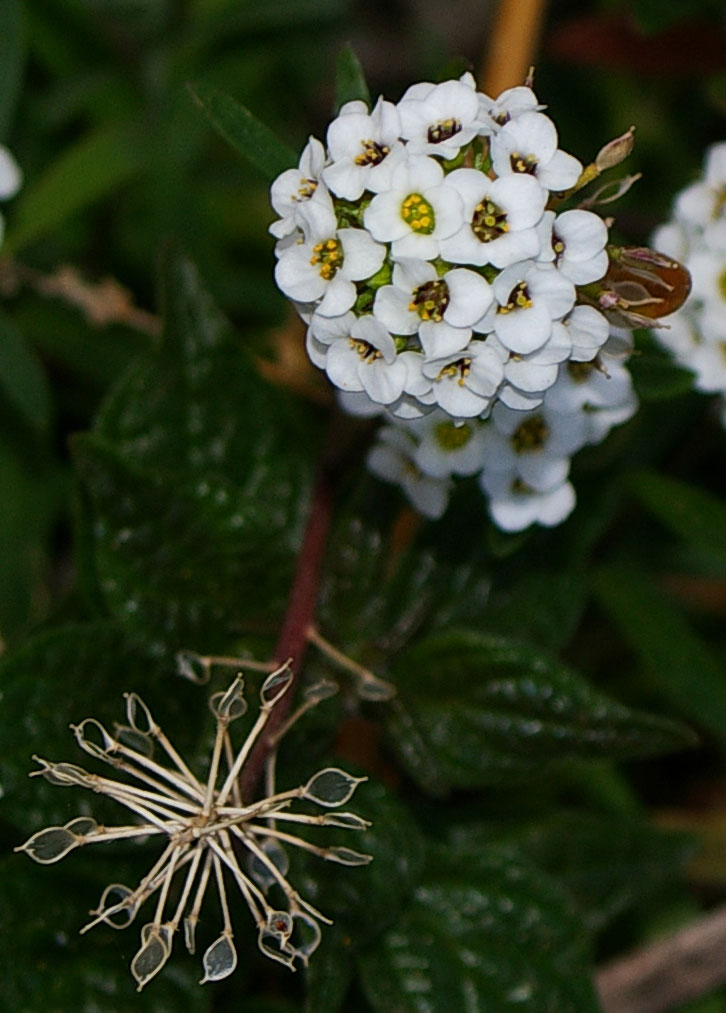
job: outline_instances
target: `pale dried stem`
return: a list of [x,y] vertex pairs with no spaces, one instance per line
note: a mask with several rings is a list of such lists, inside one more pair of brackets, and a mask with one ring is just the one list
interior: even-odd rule
[[709,993],[726,983],[726,907],[721,907],[692,922],[671,935],[612,962],[598,971],[597,985],[603,1013],[660,1013],[681,1008],[685,1004]]
[[56,298],[81,311],[92,326],[101,327],[116,323],[121,324],[153,337],[161,332],[161,322],[159,317],[134,305],[130,292],[114,279],[107,277],[97,282],[90,282],[82,276],[79,270],[71,265],[62,265],[50,274],[45,274],[9,258],[1,258],[0,263],[0,296],[11,296],[24,286],[28,286],[45,298]]
[[489,96],[496,97],[505,89],[524,83],[534,62],[547,3],[547,0],[499,0],[492,31],[489,37],[478,75],[480,88]]

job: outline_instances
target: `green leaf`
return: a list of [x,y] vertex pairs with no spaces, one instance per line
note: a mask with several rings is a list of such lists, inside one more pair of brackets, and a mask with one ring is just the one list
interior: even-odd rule
[[288,514],[284,504],[275,504],[272,510],[266,499],[240,489],[231,482],[211,475],[200,479],[136,468],[98,438],[83,435],[73,441],[74,457],[91,503],[93,545],[100,592],[111,614],[158,652],[190,648],[226,652],[247,623],[253,624],[270,609],[281,610],[294,558],[286,523]]
[[362,100],[370,109],[371,97],[361,63],[352,46],[349,42],[343,46],[338,56],[336,68],[335,95],[336,107],[338,111],[345,103],[355,100]]
[[[401,910],[405,906],[420,875],[423,863],[423,841],[421,833],[406,806],[379,783],[371,780],[359,786],[348,808],[371,823],[370,828],[353,833],[349,830],[325,830],[325,846],[340,845],[374,856],[370,864],[352,869],[329,862],[322,865],[320,859],[311,856],[305,861],[305,880],[315,887],[310,899],[346,933],[349,949],[359,948],[380,933],[384,927],[395,923]],[[346,771],[356,774],[346,763]],[[314,839],[320,841],[319,833]]]
[[669,400],[692,391],[695,374],[690,370],[678,365],[662,353],[647,348],[640,354],[635,355],[628,361],[628,368],[632,376],[636,391],[641,401],[656,401]]
[[594,588],[600,602],[625,640],[634,650],[651,683],[688,717],[707,729],[722,741],[726,741],[726,677],[705,645],[694,632],[684,615],[639,572],[630,566],[600,567],[593,575]]
[[[92,716],[110,724],[123,718],[123,691],[138,690],[158,716],[168,731],[170,726],[180,728],[182,741],[176,743],[181,749],[204,716],[199,688],[177,677],[171,692],[168,679],[175,673],[173,660],[148,657],[113,621],[61,626],[35,637],[0,661],[0,682],[4,690],[0,710],[0,737],[4,745],[0,755],[0,782],[3,788],[3,816],[27,833],[48,825],[65,824],[69,818],[70,793],[39,778],[28,781],[28,772],[35,767],[31,756],[35,753],[55,761],[65,760],[83,765],[85,758],[76,745],[68,724]],[[81,792],[75,792],[76,805],[82,804]]]
[[47,378],[38,360],[20,332],[4,313],[0,313],[0,387],[8,401],[18,412],[26,423],[35,429],[44,432],[49,428],[51,410],[50,393]]
[[60,511],[62,486],[60,472],[28,438],[28,431],[23,431],[21,438],[12,440],[0,431],[0,587],[0,632],[4,640],[11,642],[16,636],[41,618],[47,605],[48,557],[52,531]]
[[14,928],[6,934],[0,957],[0,972],[3,982],[3,1003],[9,1011],[74,1010],[80,1013],[141,1013],[173,1010],[182,1013],[203,1013],[210,1008],[211,994],[198,986],[199,968],[197,961],[184,956],[182,947],[177,947],[166,969],[160,973],[152,988],[138,996],[128,966],[129,955],[138,947],[138,929],[134,926],[125,933],[110,932],[101,928],[82,936],[78,933],[90,906],[98,900],[104,884],[98,880],[98,857],[85,854],[76,861],[41,870],[21,854],[4,859],[0,867],[4,891],[0,892],[0,923]]
[[4,245],[4,253],[14,253],[61,225],[67,218],[113,192],[140,170],[145,156],[138,130],[129,124],[115,124],[101,127],[64,151],[47,169],[40,178],[26,185],[18,198],[12,228],[8,232]]
[[[563,885],[575,900],[588,930],[598,932],[620,915],[653,897],[661,897],[682,875],[685,862],[691,858],[696,848],[695,840],[686,834],[667,832],[620,813],[617,818],[617,834],[612,834],[613,816],[572,810],[557,813],[517,834],[516,843],[534,863]],[[467,826],[465,831],[473,846],[481,842],[481,833]]]
[[513,850],[497,847],[463,848],[455,843],[433,852],[424,878],[417,888],[412,903],[387,933],[358,955],[358,967],[366,997],[376,1011],[414,1013],[425,1010],[485,1010],[491,1013],[519,1008],[551,1013],[596,1013],[598,1008],[588,974],[588,961],[581,927],[567,896],[540,871],[519,857]]
[[694,744],[690,731],[676,722],[628,709],[596,692],[576,673],[532,647],[491,635],[452,630],[418,643],[399,658],[389,676],[399,690],[390,708],[389,737],[402,762],[425,792],[442,793],[453,787],[477,787],[545,773],[550,764],[570,758],[620,758],[646,756]]
[[20,0],[4,0],[0,5],[0,80],[2,84],[0,91],[0,141],[4,141],[7,137],[14,114],[21,87],[23,67],[25,56],[25,36],[23,22],[23,11]]
[[704,554],[707,558],[726,563],[726,504],[707,491],[670,477],[647,471],[636,473],[628,482],[642,504],[663,524],[673,533]]
[[305,972],[306,991],[305,1002],[305,1013],[336,1013],[343,1008],[345,996],[354,974],[354,967],[349,948],[350,939],[346,930],[339,925],[324,926],[320,945],[313,955]]
[[132,464],[200,477],[210,474],[237,484],[252,499],[264,500],[271,532],[294,528],[294,518],[301,526],[306,515],[306,494],[310,481],[313,434],[283,392],[269,386],[260,376],[248,349],[213,302],[193,265],[174,250],[168,251],[162,267],[163,332],[160,347],[135,362],[101,406],[94,429]]
[[272,130],[259,120],[245,107],[230,96],[204,84],[195,84],[189,91],[201,107],[216,131],[243,157],[259,170],[270,183],[282,172],[297,164],[298,158],[294,151],[278,138]]

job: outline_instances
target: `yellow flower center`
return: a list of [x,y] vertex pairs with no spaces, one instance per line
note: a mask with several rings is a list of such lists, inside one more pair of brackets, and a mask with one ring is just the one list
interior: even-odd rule
[[352,349],[358,354],[362,361],[371,364],[382,357],[382,353],[369,343],[361,339],[356,339],[350,336],[349,342]]
[[421,194],[412,193],[405,198],[401,206],[401,215],[403,219],[414,232],[429,235],[435,230],[435,214],[432,206]]
[[301,178],[298,189],[296,194],[291,194],[291,199],[296,202],[302,202],[311,198],[318,186],[318,180],[305,178]]
[[330,281],[335,275],[343,262],[343,253],[342,246],[339,240],[332,238],[316,244],[313,248],[313,255],[310,261],[311,265],[319,265],[319,273],[326,281]]
[[538,161],[536,157],[532,154],[526,155],[522,155],[518,152],[512,152],[510,156],[510,164],[513,172],[534,175],[536,172]]
[[437,424],[434,431],[436,441],[442,450],[453,452],[461,449],[468,444],[472,436],[472,428],[467,424],[457,426],[452,422],[444,421]]
[[533,304],[526,284],[525,282],[519,282],[512,290],[509,296],[506,304],[499,307],[497,312],[502,314],[510,312],[517,309],[526,309],[531,308]]
[[441,322],[445,311],[450,301],[448,286],[444,280],[433,280],[420,285],[414,292],[413,299],[408,308],[412,311],[416,311],[423,321]]
[[532,416],[522,423],[511,436],[511,442],[517,454],[540,450],[544,447],[549,434],[549,430],[542,416]]
[[430,144],[439,143],[447,140],[456,135],[461,129],[461,123],[455,118],[450,118],[439,122],[429,127],[427,136]]
[[471,370],[471,358],[467,357],[463,357],[455,362],[449,364],[441,369],[435,380],[439,381],[446,377],[453,378],[458,377],[457,382],[459,386],[464,386],[466,380]]
[[363,151],[354,158],[354,163],[360,166],[377,165],[383,161],[390,152],[390,147],[386,145],[382,145],[371,139],[361,141]]
[[509,226],[506,213],[494,201],[485,197],[475,208],[471,224],[472,231],[482,243],[494,240],[509,231]]

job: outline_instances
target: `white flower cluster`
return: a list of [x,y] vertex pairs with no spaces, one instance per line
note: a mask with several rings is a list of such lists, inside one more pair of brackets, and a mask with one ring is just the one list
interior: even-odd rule
[[726,426],[726,141],[712,146],[706,153],[702,177],[681,191],[676,198],[671,221],[659,228],[653,236],[656,247],[679,259],[689,269],[692,279],[692,298],[670,318],[668,327],[654,332],[661,344],[671,352],[678,363],[694,372],[696,388],[707,393],[721,394],[722,420]]
[[608,227],[599,215],[580,207],[556,213],[563,194],[577,186],[584,167],[558,146],[558,132],[529,86],[511,88],[494,100],[477,91],[472,75],[460,79],[412,85],[396,105],[380,98],[371,112],[362,101],[347,102],[327,130],[327,147],[311,137],[296,168],[284,172],[272,185],[271,201],[279,217],[269,229],[277,239],[275,279],[306,321],[308,355],[341,392],[341,403],[351,414],[388,416],[368,463],[384,479],[400,482],[416,507],[430,518],[443,514],[453,476],[478,474],[495,522],[506,530],[520,530],[533,522],[556,525],[572,510],[575,495],[568,481],[569,455],[586,443],[600,441],[611,425],[633,414],[635,401],[628,375],[620,363],[606,369],[600,357],[611,329],[595,298],[581,296],[578,287],[596,284],[608,272]]

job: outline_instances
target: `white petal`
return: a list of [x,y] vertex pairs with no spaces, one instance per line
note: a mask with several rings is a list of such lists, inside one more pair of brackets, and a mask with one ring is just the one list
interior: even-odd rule
[[474,272],[463,269],[455,269],[447,272],[444,278],[449,290],[450,302],[444,314],[444,321],[456,327],[470,327],[481,318],[493,301],[493,295],[489,283],[480,275]]
[[375,242],[366,230],[354,228],[346,228],[338,230],[338,237],[343,247],[343,265],[340,272],[342,276],[350,280],[362,280],[370,277],[378,271],[382,264],[386,253],[385,247],[381,244]]

